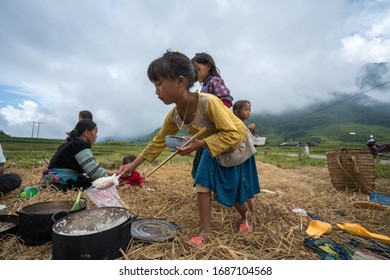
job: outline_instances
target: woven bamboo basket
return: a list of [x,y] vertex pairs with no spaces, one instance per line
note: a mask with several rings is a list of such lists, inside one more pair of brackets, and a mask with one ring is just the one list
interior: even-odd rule
[[362,149],[343,149],[341,150],[326,152],[328,168],[332,184],[337,189],[343,191],[350,190],[369,194],[375,190],[375,165],[373,156],[368,150]]

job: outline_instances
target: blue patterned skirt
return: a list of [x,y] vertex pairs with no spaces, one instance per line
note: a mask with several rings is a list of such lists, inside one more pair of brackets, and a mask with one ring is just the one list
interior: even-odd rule
[[256,161],[254,155],[241,164],[233,167],[225,167],[220,165],[216,159],[211,157],[206,147],[203,151],[195,177],[194,186],[199,185],[210,189],[214,195],[215,200],[225,206],[232,207],[234,203],[238,203],[241,205],[246,201],[254,197],[255,194],[260,193],[260,186],[256,164]]
[[85,189],[89,188],[92,184],[91,179],[73,170],[68,169],[64,169],[52,168],[54,169],[49,169],[42,172],[42,177],[41,181],[45,186],[49,185],[53,185],[60,190],[65,191],[75,188],[81,188]]

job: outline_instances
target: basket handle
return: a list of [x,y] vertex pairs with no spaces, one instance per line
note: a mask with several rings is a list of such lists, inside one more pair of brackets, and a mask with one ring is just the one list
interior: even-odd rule
[[[355,156],[352,156],[350,157],[354,165],[354,170],[360,182],[362,183],[363,187],[364,188],[362,188],[365,193],[369,193],[374,192],[369,188],[367,187],[364,181],[365,180],[362,180],[359,167]],[[350,178],[357,188],[359,188],[358,184],[356,182],[353,178],[342,165],[339,156],[337,156],[337,162],[339,166],[346,175]]]
[[355,171],[357,174],[363,186],[364,192],[367,193],[371,193],[374,191],[368,187],[367,186],[361,176],[359,167],[358,163],[356,159],[356,156],[351,156],[351,158],[354,164],[355,170]]
[[356,182],[353,178],[342,165],[340,159],[340,157],[339,156],[335,157],[337,158],[337,162],[342,171],[350,178],[357,188],[358,188],[358,184]]

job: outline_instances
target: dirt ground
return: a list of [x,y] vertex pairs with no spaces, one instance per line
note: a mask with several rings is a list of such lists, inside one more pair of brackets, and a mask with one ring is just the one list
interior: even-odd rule
[[[315,260],[321,258],[316,253],[306,250],[303,243],[311,218],[288,210],[288,206],[292,204],[332,224],[332,231],[321,237],[344,244],[353,239],[362,240],[356,236],[338,229],[336,225],[346,222],[361,224],[369,231],[390,236],[390,216],[388,211],[360,209],[353,206],[352,202],[358,200],[367,200],[367,195],[356,192],[337,191],[333,186],[327,168],[315,167],[307,167],[295,169],[283,169],[258,161],[257,165],[262,192],[255,199],[255,224],[253,232],[240,233],[237,227],[239,216],[233,208],[226,208],[213,200],[211,216],[213,229],[212,242],[201,248],[192,248],[185,241],[199,232],[196,194],[192,186],[191,165],[177,165],[167,164],[147,179],[145,188],[129,187],[120,191],[121,198],[126,202],[129,210],[140,218],[150,217],[164,219],[176,223],[180,228],[180,232],[173,240],[156,243],[145,243],[132,240],[120,259],[151,260],[191,260],[195,259],[222,260],[248,259],[253,260]],[[49,200],[74,200],[78,192],[59,193],[50,189],[41,190],[37,196],[27,200],[19,199],[18,195],[21,189],[26,186],[35,185],[39,182],[41,169],[21,169],[9,170],[21,174],[23,179],[22,187],[0,198],[0,203],[8,206],[1,214],[12,214],[26,205]],[[0,259],[15,260],[51,259],[51,242],[38,246],[27,246],[15,235],[7,235],[0,238]],[[376,180],[375,191],[390,194],[390,179]],[[87,208],[97,207],[83,194],[87,201]],[[139,170],[146,173],[151,170]]]

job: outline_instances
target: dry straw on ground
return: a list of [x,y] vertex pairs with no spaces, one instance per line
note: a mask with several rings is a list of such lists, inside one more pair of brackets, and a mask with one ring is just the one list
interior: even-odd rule
[[[239,217],[235,210],[222,206],[215,201],[212,202],[212,219],[213,233],[212,242],[200,249],[194,248],[186,244],[188,237],[198,234],[198,215],[196,201],[196,195],[192,186],[191,166],[183,164],[177,165],[167,164],[147,179],[145,188],[141,189],[132,187],[120,191],[120,196],[124,199],[132,213],[138,213],[139,218],[150,217],[166,219],[180,225],[180,234],[172,241],[151,244],[132,241],[121,259],[137,260],[193,260],[197,259],[218,260],[279,260],[293,259],[302,260],[319,259],[319,255],[307,251],[302,244],[306,236],[305,232],[311,219],[288,210],[288,205],[293,204],[331,223],[334,229],[324,237],[340,243],[346,242],[351,238],[360,239],[337,229],[336,224],[345,222],[358,223],[372,232],[390,235],[390,216],[388,211],[358,209],[352,206],[353,200],[367,200],[367,195],[354,192],[340,192],[332,186],[327,168],[315,167],[307,167],[295,169],[281,169],[273,165],[257,162],[261,187],[264,191],[255,198],[256,207],[255,211],[256,219],[255,230],[251,233],[239,233],[237,226]],[[50,189],[41,190],[38,195],[28,200],[20,200],[17,195],[23,187],[38,184],[40,177],[40,169],[15,169],[9,170],[21,174],[23,181],[21,188],[7,194],[0,199],[1,203],[8,206],[2,214],[14,214],[17,209],[33,203],[50,200],[74,200],[78,192],[59,193]],[[51,259],[51,242],[39,246],[26,246],[21,243],[17,236],[9,235],[0,239],[0,259],[14,260]],[[390,178],[376,181],[376,191],[390,194]],[[96,206],[87,199],[87,207],[92,208]],[[140,170],[146,172],[151,170]]]

